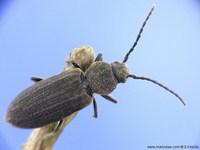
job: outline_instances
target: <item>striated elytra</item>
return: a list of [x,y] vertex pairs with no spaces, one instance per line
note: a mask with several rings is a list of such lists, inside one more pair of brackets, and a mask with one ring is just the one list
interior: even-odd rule
[[73,69],[68,71],[63,72],[58,75],[53,76],[47,79],[40,81],[32,86],[26,89],[18,95],[9,107],[6,116],[6,121],[18,127],[25,128],[35,128],[40,127],[53,122],[60,120],[74,112],[79,110],[89,105],[92,101],[92,94],[87,83],[86,82],[84,74],[80,69]]
[[[117,100],[110,96],[109,94],[117,87],[118,83],[125,83],[128,77],[136,79],[146,80],[158,85],[168,91],[174,95],[185,105],[184,101],[173,91],[161,84],[156,81],[149,78],[136,76],[129,73],[129,69],[125,64],[130,54],[134,49],[137,43],[141,36],[143,29],[153,10],[155,6],[153,6],[142,26],[134,44],[124,58],[123,62],[117,62],[109,63],[102,61],[102,54],[100,54],[96,57],[95,61],[89,61],[85,60],[86,63],[77,61],[72,59],[67,60],[70,65],[73,66],[72,68],[59,74],[46,79],[32,78],[33,81],[38,82],[23,91],[13,100],[8,109],[6,113],[6,121],[11,124],[17,127],[24,128],[34,128],[41,127],[54,122],[60,121],[62,124],[62,119],[75,112],[81,110],[93,102],[94,110],[94,117],[98,116],[96,99],[95,101],[94,94],[95,93],[99,94],[106,99],[117,104]],[[78,56],[80,53],[74,53]],[[54,130],[58,131],[58,128]],[[93,50],[90,46],[89,48]]]

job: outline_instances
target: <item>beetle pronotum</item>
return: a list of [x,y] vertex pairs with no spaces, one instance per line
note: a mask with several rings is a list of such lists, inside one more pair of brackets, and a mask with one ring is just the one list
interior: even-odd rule
[[135,42],[131,48],[126,55],[122,63],[116,61],[112,63],[109,63],[102,61],[102,54],[100,54],[96,57],[95,61],[92,61],[87,64],[79,64],[79,62],[74,61],[72,57],[67,60],[73,67],[59,74],[46,79],[36,78],[34,77],[31,79],[37,83],[26,89],[19,94],[10,105],[7,111],[6,116],[6,121],[11,124],[17,127],[24,128],[35,128],[44,126],[51,123],[59,121],[58,125],[54,131],[58,130],[62,122],[62,119],[73,113],[82,109],[92,103],[94,107],[94,117],[98,117],[97,105],[96,101],[93,95],[95,93],[99,94],[106,99],[117,104],[117,100],[108,95],[117,87],[118,83],[125,83],[127,78],[146,80],[158,85],[168,91],[174,95],[185,105],[184,101],[183,101],[179,95],[165,86],[158,82],[149,78],[137,76],[129,73],[129,69],[125,64],[127,61],[129,56],[136,46],[141,36],[143,30],[146,23],[153,11],[155,6],[153,5],[140,30]]

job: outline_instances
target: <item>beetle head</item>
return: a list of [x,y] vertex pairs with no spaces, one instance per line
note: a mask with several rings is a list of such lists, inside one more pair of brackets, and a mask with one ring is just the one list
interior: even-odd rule
[[117,79],[118,83],[125,83],[127,78],[128,78],[129,74],[129,70],[127,66],[126,65],[126,64],[115,61],[116,62],[111,63],[112,69],[113,72],[116,79]]

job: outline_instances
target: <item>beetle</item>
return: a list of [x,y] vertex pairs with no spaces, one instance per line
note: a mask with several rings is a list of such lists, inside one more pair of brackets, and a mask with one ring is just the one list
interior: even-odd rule
[[73,58],[70,58],[66,61],[73,66],[72,68],[59,74],[46,79],[37,78],[36,76],[31,79],[37,83],[29,87],[23,91],[13,100],[8,109],[6,113],[6,121],[11,124],[17,127],[22,128],[36,128],[44,126],[54,122],[58,122],[58,126],[53,131],[57,131],[62,123],[62,120],[69,115],[82,109],[93,103],[94,111],[94,117],[97,118],[98,116],[97,104],[93,94],[99,94],[106,99],[114,103],[117,103],[117,100],[109,95],[117,86],[120,83],[125,83],[128,78],[146,80],[158,85],[168,91],[174,95],[185,105],[185,103],[179,95],[165,86],[158,82],[149,78],[137,76],[130,73],[128,68],[125,63],[128,61],[129,56],[136,46],[140,38],[147,21],[152,13],[155,6],[153,6],[150,11],[143,23],[135,42],[131,48],[125,56],[124,60],[121,62],[116,61],[112,63],[104,62],[102,54],[98,54],[98,55],[94,61],[90,62],[86,65],[77,63]]

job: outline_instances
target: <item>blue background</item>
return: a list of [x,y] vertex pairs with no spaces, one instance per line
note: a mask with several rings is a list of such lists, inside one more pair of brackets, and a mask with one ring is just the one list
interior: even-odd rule
[[2,119],[0,121],[0,149],[11,150],[17,150],[27,139],[32,130],[18,129],[6,123],[3,119],[8,106],[18,93],[29,86],[33,84],[30,80],[30,76],[38,76],[46,78],[59,73],[66,64],[64,60],[74,48],[85,45],[92,46],[95,50],[96,55],[100,52],[104,54],[104,61],[112,62],[116,60],[122,61],[126,53],[132,45],[141,26],[153,3],[157,6],[143,33],[142,38],[127,63],[132,73],[137,75],[146,76],[156,80],[164,84],[180,94],[188,106],[183,106],[178,99],[161,88],[151,83],[144,81],[130,79],[124,84],[119,85],[112,95],[119,100],[118,104],[110,103],[99,96],[95,95],[99,108],[99,119],[92,118],[93,113],[93,109],[92,105],[82,110],[76,117],[67,127],[60,137],[53,149],[94,150],[135,150],[133,149],[143,150],[152,145],[156,146],[165,145],[171,146],[190,145],[198,145],[200,148],[200,121],[199,117],[200,107],[200,93],[199,95],[200,75],[200,2],[196,0],[142,0],[138,1],[134,0],[103,0],[99,1],[91,0],[42,0],[11,0],[7,1],[5,0],[0,2],[0,67],[1,71],[0,76],[0,115]]

